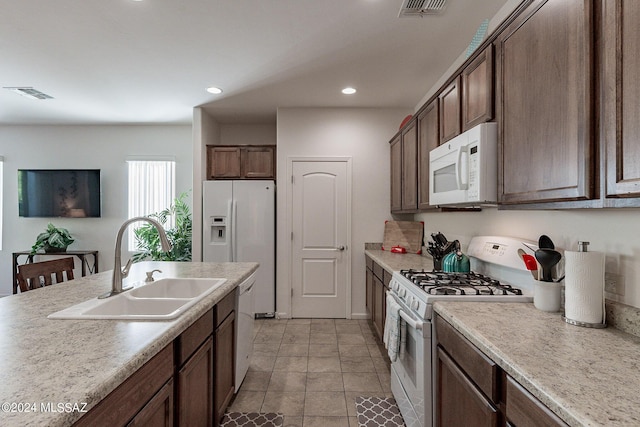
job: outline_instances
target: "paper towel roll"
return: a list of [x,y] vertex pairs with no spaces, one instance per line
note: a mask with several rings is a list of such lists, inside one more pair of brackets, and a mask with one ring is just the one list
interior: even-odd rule
[[603,324],[605,320],[604,297],[604,268],[605,260],[604,253],[598,252],[581,252],[565,251],[565,317],[570,320],[591,324]]

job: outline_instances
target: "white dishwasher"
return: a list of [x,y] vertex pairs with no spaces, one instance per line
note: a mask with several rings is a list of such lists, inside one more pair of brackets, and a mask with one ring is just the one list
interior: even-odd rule
[[235,337],[236,349],[235,372],[235,392],[237,393],[247,372],[253,351],[253,341],[255,314],[254,307],[254,295],[253,288],[256,278],[254,273],[237,287],[236,310],[236,322]]

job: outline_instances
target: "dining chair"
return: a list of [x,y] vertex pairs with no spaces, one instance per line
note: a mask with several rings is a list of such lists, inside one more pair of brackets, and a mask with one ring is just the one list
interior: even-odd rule
[[74,279],[73,269],[74,267],[74,261],[71,256],[66,258],[40,262],[23,264],[18,266],[18,272],[17,277],[20,291],[23,292],[65,281]]

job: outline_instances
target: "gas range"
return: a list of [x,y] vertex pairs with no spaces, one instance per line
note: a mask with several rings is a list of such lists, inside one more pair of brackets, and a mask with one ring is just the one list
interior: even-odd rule
[[432,316],[432,302],[442,300],[491,301],[498,302],[532,302],[532,277],[517,253],[518,249],[530,250],[535,247],[535,243],[507,237],[489,236],[479,236],[472,239],[467,252],[472,264],[472,273],[446,273],[441,271],[409,270],[394,271],[390,285],[392,293],[415,315],[424,320],[430,320]]

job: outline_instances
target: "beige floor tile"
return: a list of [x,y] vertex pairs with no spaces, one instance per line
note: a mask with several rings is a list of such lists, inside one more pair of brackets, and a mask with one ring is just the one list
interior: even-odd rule
[[365,345],[365,341],[363,336],[359,333],[355,334],[356,333],[338,333],[337,338],[338,344],[357,345]]
[[286,326],[286,321],[271,320],[264,323],[260,330],[260,334],[266,333],[275,334],[283,334],[285,330]]
[[339,391],[343,392],[344,390],[342,375],[338,372],[309,372],[307,375],[306,390],[307,392],[320,391]]
[[346,404],[344,392],[305,392],[304,416],[338,416],[347,417]]
[[249,367],[249,371],[272,371],[275,363],[276,357],[274,356],[266,356],[254,354],[251,359]]
[[312,356],[322,357],[331,356],[339,356],[338,346],[337,343],[331,343],[327,344],[309,344],[309,355]]
[[308,325],[311,323],[311,319],[307,318],[298,318],[294,319],[289,319],[287,323],[287,325],[300,324],[304,324]]
[[254,355],[271,356],[276,356],[278,352],[280,345],[280,341],[273,343],[259,343],[253,342],[253,349]]
[[309,344],[333,344],[337,343],[337,334],[333,333],[312,332],[310,335],[310,339]]
[[381,358],[377,357],[372,357],[372,359],[376,372],[381,373],[385,372],[389,373],[390,371],[390,365],[388,359]]
[[282,338],[282,344],[309,344],[310,340],[310,336],[309,333],[290,333],[286,331],[285,332]]
[[271,371],[248,371],[241,386],[241,391],[265,391],[267,390],[271,375]]
[[338,334],[357,334],[362,335],[361,329],[359,325],[356,323],[355,324],[351,323],[340,324],[336,323],[336,330]]
[[285,416],[283,418],[283,427],[303,427],[303,417]]
[[271,376],[267,391],[294,392],[304,392],[306,388],[306,373],[292,372],[273,372]]
[[366,333],[362,333],[363,338],[365,342],[367,345],[371,345],[376,344],[374,345],[379,345],[380,343],[377,337],[371,334]]
[[307,372],[307,357],[295,356],[293,357],[277,357],[274,366],[273,371],[300,372]]
[[360,345],[338,344],[340,357],[365,357],[365,356],[369,357],[370,355],[369,351],[366,345]]
[[383,346],[374,344],[367,344],[367,347],[371,356],[374,357],[383,357],[388,355],[387,350]]
[[282,413],[285,417],[289,416],[300,417],[303,415],[305,399],[305,394],[300,392],[276,392],[269,391],[265,394],[263,403],[260,412],[269,412]]
[[332,333],[336,333],[336,328],[334,323],[314,323],[312,322],[310,326],[310,332]]
[[376,372],[374,364],[370,356],[360,357],[351,357],[345,356],[340,358],[342,372]]
[[304,427],[349,427],[349,421],[347,417],[315,416],[304,416]]
[[359,427],[359,425],[358,420],[356,416],[350,416],[349,418],[348,416],[349,423],[349,427]]
[[310,332],[310,324],[294,324],[288,323],[285,329],[285,334],[309,334]]
[[[311,355],[308,359],[308,372],[341,372],[341,360],[338,356],[318,357],[311,357]],[[316,354],[310,351],[310,354]],[[336,350],[337,353],[337,347]]]
[[388,393],[392,391],[391,388],[391,378],[390,373],[377,373],[383,392]]
[[335,325],[335,319],[317,318],[312,318],[311,320],[311,324],[328,324]]
[[346,392],[354,391],[370,393],[382,393],[383,391],[378,377],[376,373],[343,373],[343,380]]
[[309,344],[281,344],[279,349],[278,356],[302,356],[307,357],[309,353]]
[[250,391],[240,390],[234,399],[227,411],[232,412],[260,412],[264,399],[265,395],[265,391]]
[[284,333],[284,328],[283,331],[279,333],[270,332],[266,332],[260,331],[254,339],[254,343],[268,343],[273,344],[277,343],[280,344],[282,337]]

